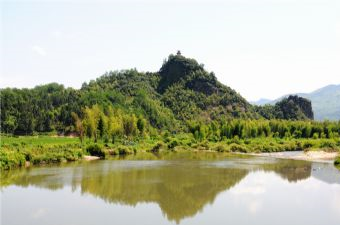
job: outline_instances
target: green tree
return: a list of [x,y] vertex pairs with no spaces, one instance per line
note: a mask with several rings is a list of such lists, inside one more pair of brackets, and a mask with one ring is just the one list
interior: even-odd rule
[[75,131],[78,133],[79,138],[82,144],[84,137],[84,128],[83,123],[79,117],[76,113],[72,112],[72,114],[71,114],[73,118],[74,122]]
[[140,117],[139,117],[137,121],[137,127],[140,133],[140,134],[144,134],[146,125],[146,120],[144,118]]
[[128,137],[136,135],[138,130],[137,125],[137,119],[135,115],[133,114],[131,115],[127,115],[123,116],[123,124],[124,134]]
[[9,116],[8,116],[4,122],[3,129],[4,129],[6,133],[10,134],[14,132],[14,131],[18,125],[15,117],[11,115]]

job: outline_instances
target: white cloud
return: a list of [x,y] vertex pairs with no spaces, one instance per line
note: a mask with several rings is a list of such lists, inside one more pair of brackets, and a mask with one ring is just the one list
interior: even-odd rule
[[32,51],[36,53],[41,56],[46,56],[47,54],[44,48],[43,48],[39,46],[36,45],[31,47]]

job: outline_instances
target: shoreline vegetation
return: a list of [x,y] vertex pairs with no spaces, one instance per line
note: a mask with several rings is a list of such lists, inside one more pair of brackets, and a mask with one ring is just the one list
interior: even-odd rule
[[[333,162],[337,168],[340,168],[340,142],[339,138],[328,139],[324,138],[315,139],[309,138],[285,138],[263,137],[248,139],[241,139],[237,137],[218,141],[200,140],[195,139],[193,134],[186,133],[171,135],[166,133],[152,138],[142,138],[131,140],[116,140],[116,143],[105,143],[105,141],[100,139],[96,143],[91,139],[85,137],[81,143],[78,137],[52,136],[1,136],[0,170],[8,170],[16,168],[67,162],[78,161],[82,160],[89,161],[100,159],[107,159],[113,156],[123,156],[132,154],[143,153],[157,154],[159,153],[188,151],[203,152],[240,153],[250,155],[255,155],[303,160],[319,160],[335,158],[336,154],[339,157]],[[285,151],[305,151],[305,155],[301,153],[298,157],[283,157],[278,153]]]
[[[184,57],[179,50],[176,55],[171,54],[164,62],[158,72],[140,72],[135,69],[108,72],[95,80],[83,84],[80,89],[68,88],[56,83],[37,86],[31,89],[6,88],[0,89],[1,109],[1,131],[0,168],[6,170],[18,167],[80,160],[87,156],[106,158],[110,156],[134,154],[141,152],[157,153],[164,151],[209,151],[239,153],[258,153],[322,149],[327,152],[340,152],[340,121],[315,121],[311,101],[297,96],[289,96],[272,105],[258,106],[252,105],[233,89],[219,82],[214,73],[208,71],[194,59]],[[64,135],[64,137],[54,137],[52,136]]]
[[340,155],[337,155],[339,156],[335,159],[334,164],[340,171]]

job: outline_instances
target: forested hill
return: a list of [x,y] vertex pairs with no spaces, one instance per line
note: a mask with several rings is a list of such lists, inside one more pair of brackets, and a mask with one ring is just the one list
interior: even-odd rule
[[268,104],[263,106],[254,106],[256,111],[262,116],[267,119],[275,119],[296,120],[303,120],[314,119],[314,113],[312,109],[312,105],[311,101],[302,97],[295,95],[291,95],[272,105]]
[[[340,84],[337,85],[329,85],[321,88],[309,93],[298,93],[294,95],[308,99],[311,101],[314,113],[315,120],[340,120]],[[290,95],[286,95],[275,100],[262,99],[261,101],[253,102],[253,104],[262,106],[268,104],[274,105],[276,103],[289,96]]]
[[6,133],[29,134],[36,132],[48,132],[52,131],[65,132],[74,132],[74,123],[76,118],[82,118],[86,116],[100,114],[87,110],[93,107],[105,114],[113,114],[119,118],[128,115],[142,123],[142,122],[155,129],[179,130],[186,129],[189,121],[203,122],[228,120],[234,118],[251,119],[268,118],[291,119],[310,119],[311,108],[303,111],[294,101],[282,102],[282,107],[270,109],[270,116],[266,116],[267,108],[254,107],[235,91],[217,81],[214,73],[206,71],[203,66],[192,59],[186,58],[179,53],[171,55],[165,61],[158,72],[139,72],[135,69],[109,72],[95,80],[83,84],[81,89],[66,88],[62,85],[53,83],[36,87],[32,89],[26,89],[6,88],[1,90],[1,131]]

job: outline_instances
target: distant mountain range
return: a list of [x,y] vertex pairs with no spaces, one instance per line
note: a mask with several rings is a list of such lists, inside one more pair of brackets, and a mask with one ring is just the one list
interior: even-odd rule
[[[340,84],[336,85],[329,85],[322,88],[316,90],[310,93],[299,93],[293,94],[311,100],[314,113],[315,120],[340,120]],[[255,102],[250,103],[257,105],[274,104],[289,95],[285,95],[275,100],[261,99]]]

